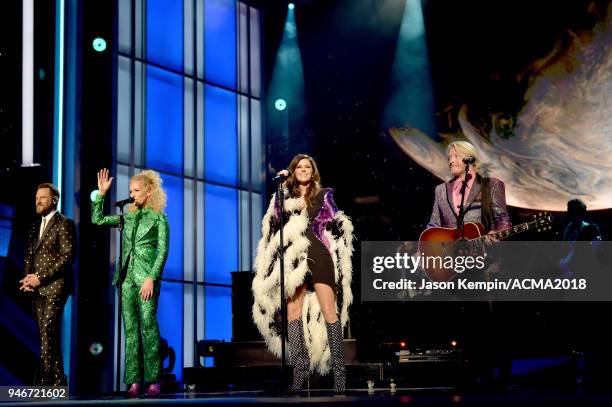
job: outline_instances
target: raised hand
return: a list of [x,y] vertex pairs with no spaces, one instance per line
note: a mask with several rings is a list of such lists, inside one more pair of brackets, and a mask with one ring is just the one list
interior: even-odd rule
[[98,171],[97,175],[99,195],[104,196],[110,188],[112,184],[112,182],[114,178],[112,177],[109,178],[109,170],[105,168]]

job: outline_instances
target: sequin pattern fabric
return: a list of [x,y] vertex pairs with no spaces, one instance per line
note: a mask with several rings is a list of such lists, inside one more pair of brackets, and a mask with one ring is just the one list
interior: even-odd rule
[[77,250],[75,222],[57,212],[48,222],[40,237],[40,221],[34,222],[29,231],[28,245],[24,262],[24,274],[36,274],[41,284],[35,291],[33,303],[40,337],[40,354],[35,383],[37,385],[66,385],[66,378],[64,374],[60,342],[61,334],[61,316],[68,296],[72,290],[72,266]]
[[[161,374],[160,335],[157,317],[157,312],[161,283],[162,271],[168,256],[169,242],[169,227],[166,215],[148,208],[127,213],[124,218],[122,265],[117,265],[112,284],[120,284],[122,300],[122,315],[124,323],[126,356],[125,363],[125,383],[130,384],[143,381],[150,383],[159,381]],[[119,226],[119,216],[102,216],[104,198],[99,195],[92,205],[92,223],[99,225]],[[153,298],[147,301],[143,301],[140,294],[140,289],[146,277],[152,278],[154,282]],[[127,270],[124,276],[120,270]]]
[[317,239],[322,242],[329,251],[330,249],[330,244],[324,234],[326,227],[338,211],[338,209],[333,198],[333,192],[329,189],[324,196],[322,206],[312,223],[312,230]]

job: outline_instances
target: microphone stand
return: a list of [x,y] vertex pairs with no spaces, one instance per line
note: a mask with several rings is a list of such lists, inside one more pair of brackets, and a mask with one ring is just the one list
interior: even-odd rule
[[280,214],[279,218],[280,224],[280,242],[279,247],[280,269],[280,290],[281,312],[281,376],[282,390],[284,393],[287,389],[286,370],[286,348],[285,341],[287,337],[287,309],[285,297],[284,261],[284,241],[283,232],[285,220],[284,217],[284,200],[283,179],[278,179],[277,196],[277,203],[280,209]]
[[461,201],[458,214],[457,221],[457,226],[460,231],[460,239],[458,240],[465,241],[465,226],[464,222],[465,212],[464,206],[465,198],[465,193],[468,181],[469,164],[465,164],[465,174],[464,178],[460,192],[461,194]]
[[122,315],[122,296],[121,287],[125,278],[123,275],[123,241],[124,219],[124,205],[129,202],[125,201],[118,205],[120,210],[118,231],[119,231],[120,240],[119,253],[119,263],[120,279],[118,287],[117,285],[118,293],[118,306],[117,331],[117,348],[116,367],[117,371],[116,384],[117,391],[120,391],[121,381],[121,337]]

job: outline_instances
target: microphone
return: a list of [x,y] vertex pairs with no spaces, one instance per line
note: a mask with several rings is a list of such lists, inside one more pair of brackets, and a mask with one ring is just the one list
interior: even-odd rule
[[131,197],[129,198],[115,202],[114,206],[117,207],[122,207],[127,204],[132,203],[136,200],[135,199]]
[[289,170],[285,170],[288,172],[288,175],[281,174],[277,174],[272,180],[275,182],[282,182],[291,175],[291,172]]
[[467,165],[475,163],[476,159],[476,158],[472,156],[469,156],[462,159],[463,163]]

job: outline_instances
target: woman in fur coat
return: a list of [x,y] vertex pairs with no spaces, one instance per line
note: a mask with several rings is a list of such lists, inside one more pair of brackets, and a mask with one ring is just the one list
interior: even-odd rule
[[[291,364],[295,367],[291,391],[300,391],[311,369],[324,374],[333,369],[335,391],[341,393],[345,391],[345,373],[343,339],[343,329],[348,319],[348,307],[352,301],[351,287],[353,226],[349,218],[337,208],[333,198],[333,189],[321,187],[319,171],[313,157],[299,153],[289,164],[289,173],[285,170],[280,172],[289,177],[284,184],[286,188],[284,242],[285,295],[287,299],[288,337]],[[279,253],[280,205],[274,195],[262,222],[262,237],[258,245],[255,261],[255,275],[252,287],[254,296],[253,319],[271,351],[277,356],[281,355],[280,312],[280,268]]]

